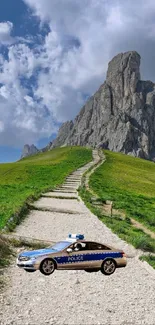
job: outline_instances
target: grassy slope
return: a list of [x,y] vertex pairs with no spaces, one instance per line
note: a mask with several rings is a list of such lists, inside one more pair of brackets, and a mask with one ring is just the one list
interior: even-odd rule
[[99,207],[94,206],[94,205],[91,199],[92,195],[84,188],[80,188],[80,194],[82,198],[87,206],[94,214],[98,216],[101,221],[105,224],[115,233],[122,239],[129,243],[130,243],[136,248],[141,250],[155,253],[155,240],[151,239],[149,235],[146,234],[141,230],[133,227],[128,219],[124,220],[120,220],[120,218],[112,218],[108,216],[105,216],[103,212]]
[[80,193],[88,208],[100,218],[114,233],[118,234],[120,238],[130,243],[137,248],[144,250],[144,251],[155,252],[155,240],[150,238],[151,237],[143,232],[143,231],[132,226],[130,220],[131,216],[149,228],[154,231],[155,227],[155,164],[151,162],[117,153],[115,153],[108,151],[104,151],[106,158],[106,162],[96,169],[94,173],[90,177],[89,187],[100,197],[101,201],[110,200],[114,201],[114,207],[124,211],[129,218],[125,220],[121,220],[117,217],[113,218],[104,215],[103,211],[98,207],[94,206],[91,198],[92,194],[88,192],[85,188],[81,188]]
[[148,262],[155,270],[155,256],[150,256],[152,255],[148,256],[144,256],[146,255],[142,256],[141,255],[140,260]]
[[155,231],[155,163],[132,157],[118,153],[114,153],[109,151],[105,151],[106,158],[106,162],[99,168],[95,172],[90,179],[90,185],[97,194],[104,200],[113,200],[115,209],[121,209],[125,211],[127,216],[132,217],[142,223],[153,231]]
[[9,265],[11,258],[13,254],[13,252],[8,242],[9,241],[4,240],[1,236],[0,234],[0,293],[4,287],[5,283],[3,276],[3,272],[4,266],[5,268],[8,264]]
[[26,158],[18,162],[9,164],[0,164],[0,230],[4,227],[9,218],[20,210],[20,209],[29,198],[35,198],[39,197],[40,193],[48,189],[51,190],[58,185],[62,183],[67,175],[76,169],[90,161],[92,156],[91,154],[91,150],[79,147],[66,147],[64,148],[54,149],[48,152],[35,155],[35,156]]
[[12,250],[8,241],[1,237],[1,234],[0,237],[0,271],[5,265],[6,267],[9,263],[10,258],[12,255]]

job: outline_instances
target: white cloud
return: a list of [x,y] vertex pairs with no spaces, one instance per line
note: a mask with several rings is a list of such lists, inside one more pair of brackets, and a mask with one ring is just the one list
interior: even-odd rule
[[[36,141],[40,138],[49,136],[55,132],[57,123],[74,118],[86,99],[104,82],[108,61],[119,52],[131,50],[137,50],[143,58],[142,62],[143,76],[155,80],[155,70],[153,53],[155,52],[155,26],[154,22],[155,10],[155,5],[153,0],[129,0],[94,0],[23,0],[33,11],[33,15],[37,15],[40,20],[40,33],[34,40],[31,34],[26,39],[17,37],[11,38],[13,24],[9,22],[0,23],[0,44],[6,45],[8,52],[8,57],[0,56],[0,106],[1,128],[0,144],[21,145],[27,142]],[[40,43],[36,42],[37,37],[41,39],[42,30],[45,22],[49,25],[49,30]]]
[[17,82],[13,85],[9,84],[0,88],[0,115],[2,119],[0,122],[0,130],[1,134],[0,141],[0,145],[21,146],[26,142],[30,143],[35,142],[40,138],[45,136],[49,136],[52,130],[56,131],[53,119],[51,116],[47,118],[46,114],[46,110],[30,96],[26,93],[29,93]]
[[1,120],[0,122],[0,132],[3,132],[4,130],[4,124]]
[[[3,130],[1,129],[0,145],[14,145],[21,146],[26,142],[33,142],[38,140],[39,138],[51,135],[52,131],[55,132],[56,128],[53,119],[53,115],[47,116],[46,108],[35,98],[32,87],[30,87],[31,79],[36,68],[40,66],[40,62],[37,54],[36,57],[32,50],[29,49],[27,45],[21,44],[15,44],[17,45],[10,46],[8,50],[8,60],[6,59],[1,60],[0,72],[0,84],[2,85],[0,88],[0,115],[4,125]],[[30,96],[30,89],[32,93]]]
[[[146,51],[146,43],[149,43],[150,34],[152,30],[154,31],[154,22],[150,18],[155,12],[154,2],[151,0],[147,2],[147,7],[145,0],[127,0],[124,4],[124,0],[113,0],[109,1],[103,0],[86,0],[82,1],[76,0],[24,0],[33,10],[34,14],[40,17],[41,22],[43,23],[48,21],[49,25],[54,32],[49,33],[45,40],[43,64],[50,68],[47,75],[40,73],[38,81],[37,95],[41,94],[43,103],[49,106],[50,102],[54,104],[52,108],[55,112],[55,116],[60,120],[66,118],[73,118],[78,111],[80,107],[77,94],[86,94],[91,95],[99,86],[104,80],[107,68],[107,64],[110,59],[120,51],[136,50],[140,52],[146,61],[148,57]],[[49,41],[53,36],[54,33],[55,43]],[[148,47],[152,48],[154,41],[152,40]],[[142,26],[145,19],[146,25]],[[56,52],[55,59],[53,52]],[[75,46],[78,42],[79,46]],[[73,106],[71,110],[71,102]]]
[[6,22],[0,22],[0,44],[2,44],[7,45],[12,43],[13,41],[13,37],[12,39],[11,34],[13,27],[13,26],[12,22],[8,21]]

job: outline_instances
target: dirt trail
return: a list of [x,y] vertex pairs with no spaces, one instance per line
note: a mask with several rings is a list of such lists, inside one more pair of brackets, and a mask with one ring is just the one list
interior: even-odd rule
[[131,218],[131,221],[134,227],[135,227],[142,230],[152,238],[155,239],[155,233],[150,230],[147,228],[142,224],[135,220],[136,219]]
[[[6,275],[10,280],[11,284],[4,294],[0,298],[0,324],[5,325],[42,325],[46,324],[51,325],[65,324],[88,325],[124,325],[131,324],[138,325],[143,324],[154,325],[155,315],[154,302],[155,304],[155,271],[145,262],[139,261],[137,257],[138,253],[134,248],[120,239],[114,234],[94,215],[88,210],[82,201],[78,198],[77,189],[81,181],[82,174],[94,163],[91,163],[77,171],[67,178],[66,182],[67,188],[63,186],[55,192],[47,193],[46,197],[42,197],[39,201],[34,204],[38,209],[45,207],[48,211],[33,210],[21,225],[17,227],[16,232],[17,235],[57,241],[67,237],[67,233],[85,233],[85,238],[107,243],[111,245],[122,249],[129,254],[133,254],[135,257],[128,260],[128,264],[126,268],[117,270],[112,276],[107,277],[102,275],[101,272],[88,274],[84,271],[56,271],[51,276],[47,277],[43,276],[40,272],[29,274],[15,266],[16,260],[11,267],[9,267]],[[97,151],[94,151],[94,159],[96,163],[99,159]],[[75,213],[66,213],[66,209],[73,212]],[[68,188],[69,183],[71,185],[69,190]]]

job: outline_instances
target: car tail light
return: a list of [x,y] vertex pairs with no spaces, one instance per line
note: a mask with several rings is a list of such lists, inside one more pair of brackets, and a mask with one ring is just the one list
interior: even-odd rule
[[122,251],[122,253],[121,251],[122,257],[127,257],[125,253],[125,252]]

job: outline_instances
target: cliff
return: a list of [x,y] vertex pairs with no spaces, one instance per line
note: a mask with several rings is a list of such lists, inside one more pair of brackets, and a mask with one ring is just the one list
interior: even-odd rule
[[57,138],[53,143],[53,147],[67,145],[79,145],[105,148],[114,151],[122,152],[147,159],[155,159],[155,84],[150,81],[141,81],[140,76],[140,55],[134,51],[119,54],[112,59],[109,64],[107,73],[106,80],[96,93],[89,99],[73,122],[71,121],[64,124],[60,129]]

